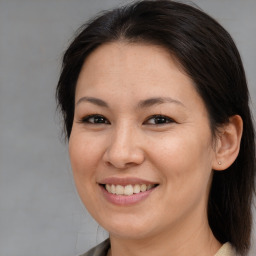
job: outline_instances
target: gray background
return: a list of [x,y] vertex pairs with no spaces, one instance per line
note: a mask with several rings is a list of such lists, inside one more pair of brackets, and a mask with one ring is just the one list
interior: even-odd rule
[[[61,56],[74,32],[83,22],[101,10],[115,6],[130,1],[105,0],[0,0],[0,256],[51,256],[71,256],[85,251],[106,237],[106,232],[99,228],[84,209],[76,193],[72,178],[67,151],[67,145],[61,141],[61,132],[58,115],[55,110],[55,103],[54,94],[60,68]],[[256,97],[256,0],[195,0],[194,2],[218,20],[233,36],[241,53],[245,65],[255,113]],[[256,255],[256,247],[252,247],[250,256]],[[254,242],[256,232],[254,227]]]

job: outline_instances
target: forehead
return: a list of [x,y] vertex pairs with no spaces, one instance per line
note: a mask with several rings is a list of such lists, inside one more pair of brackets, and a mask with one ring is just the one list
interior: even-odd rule
[[200,100],[200,97],[196,91],[193,82],[183,70],[176,59],[170,55],[168,51],[162,47],[153,45],[143,44],[133,44],[125,42],[112,42],[101,46],[91,53],[85,61],[78,79],[76,93],[76,98],[83,96],[96,96],[91,94],[96,94],[102,97],[117,95],[121,98],[125,98],[129,97],[136,98],[149,98],[157,96],[167,96],[174,97],[178,100],[185,100],[190,98],[190,101]]
[[121,60],[125,63],[134,59],[134,58],[141,57],[141,59],[136,59],[147,64],[151,64],[151,61],[154,60],[160,61],[161,58],[163,61],[163,55],[167,59],[174,59],[174,57],[163,47],[147,43],[132,43],[124,41],[118,41],[114,42],[107,43],[102,45],[97,48],[86,58],[85,63],[92,62],[92,58],[94,61],[96,56],[100,56],[101,60],[99,64],[103,65],[106,64],[115,64],[115,62]]

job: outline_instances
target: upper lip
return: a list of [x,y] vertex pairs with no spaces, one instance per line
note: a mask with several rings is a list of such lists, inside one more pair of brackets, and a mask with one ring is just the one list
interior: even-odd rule
[[123,178],[117,177],[108,177],[103,179],[98,182],[100,184],[106,184],[121,185],[125,186],[126,185],[145,184],[147,185],[152,184],[159,184],[155,182],[154,182],[139,178],[135,177],[121,177]]

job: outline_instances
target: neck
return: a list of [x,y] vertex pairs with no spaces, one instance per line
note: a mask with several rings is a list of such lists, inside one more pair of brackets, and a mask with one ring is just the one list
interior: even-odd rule
[[154,256],[170,255],[175,256],[202,256],[209,255],[213,256],[220,249],[221,245],[216,239],[213,234],[208,224],[207,217],[204,218],[195,225],[195,223],[187,224],[189,223],[183,223],[183,225],[178,225],[172,228],[167,228],[166,231],[154,235],[149,237],[145,236],[145,237],[135,239],[118,237],[110,234],[111,248],[109,255],[114,256],[120,256],[118,255],[127,256]]

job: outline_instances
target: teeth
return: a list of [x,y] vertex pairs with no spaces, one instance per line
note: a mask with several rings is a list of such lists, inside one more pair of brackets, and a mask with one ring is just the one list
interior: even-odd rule
[[124,191],[124,195],[132,195],[133,193],[133,186],[131,185],[127,185],[126,187],[125,185]]
[[140,185],[136,184],[133,188],[133,193],[138,194],[136,193],[140,193]]
[[123,195],[124,193],[124,187],[120,185],[117,185],[115,191],[116,194],[119,195]]
[[140,186],[140,190],[143,192],[147,190],[147,185],[143,184]]
[[111,185],[109,193],[110,192],[114,194],[116,193],[116,189],[115,185]]
[[147,185],[147,190],[149,190],[155,186],[152,184],[149,185]]
[[113,194],[120,195],[124,195],[128,196],[134,194],[141,193],[139,192],[144,192],[153,188],[156,185],[150,184],[148,185],[144,184],[126,185],[126,186],[110,184],[106,184],[105,187],[108,192]]
[[105,187],[108,192],[111,192],[111,185],[107,184],[106,185]]

